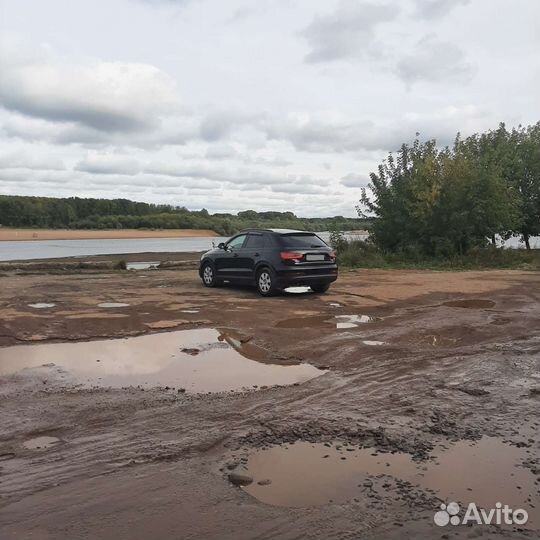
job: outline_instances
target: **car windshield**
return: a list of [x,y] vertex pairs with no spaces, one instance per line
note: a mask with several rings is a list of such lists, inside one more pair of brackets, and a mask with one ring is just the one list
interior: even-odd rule
[[311,248],[328,247],[317,235],[308,233],[296,233],[294,234],[289,234],[281,235],[281,239],[284,246],[288,248]]

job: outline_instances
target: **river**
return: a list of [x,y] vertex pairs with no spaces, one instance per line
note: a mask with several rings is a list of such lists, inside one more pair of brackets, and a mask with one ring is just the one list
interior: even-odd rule
[[193,252],[209,250],[212,246],[212,242],[218,243],[224,240],[220,237],[189,237],[185,238],[154,238],[132,239],[105,239],[83,240],[51,240],[29,241],[0,241],[0,261],[6,261],[36,259],[44,259],[113,254],[123,254],[153,252]]
[[[212,246],[212,241],[216,244],[226,239],[221,237],[190,237],[186,238],[158,238],[124,239],[67,240],[13,241],[0,241],[0,261],[7,261],[37,259],[45,259],[113,254],[123,254],[153,252],[199,252],[209,250]],[[519,238],[512,238],[505,243],[505,247],[516,248],[524,248],[523,244],[519,242]],[[531,237],[531,248],[540,249],[540,237]],[[318,234],[328,242],[329,232],[322,232]]]

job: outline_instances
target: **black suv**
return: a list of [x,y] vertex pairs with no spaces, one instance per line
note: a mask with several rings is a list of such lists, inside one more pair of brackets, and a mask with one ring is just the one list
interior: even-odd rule
[[226,281],[256,285],[261,296],[271,296],[288,287],[301,285],[310,287],[315,292],[324,293],[337,278],[338,273],[335,252],[313,232],[279,229],[250,229],[241,232],[203,255],[200,260],[199,273],[204,285],[208,287],[215,287]]

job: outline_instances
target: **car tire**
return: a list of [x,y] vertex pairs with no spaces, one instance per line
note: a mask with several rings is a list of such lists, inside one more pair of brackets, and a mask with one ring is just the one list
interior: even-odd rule
[[258,292],[261,296],[268,297],[276,295],[279,292],[275,285],[276,280],[273,272],[267,267],[264,267],[257,272],[257,279],[256,283]]
[[215,271],[212,265],[208,263],[205,263],[202,269],[201,273],[201,277],[203,284],[207,287],[214,287],[218,286],[222,283],[216,278]]
[[329,290],[330,284],[331,283],[325,283],[321,284],[317,284],[311,285],[311,288],[313,292],[318,293],[324,293]]

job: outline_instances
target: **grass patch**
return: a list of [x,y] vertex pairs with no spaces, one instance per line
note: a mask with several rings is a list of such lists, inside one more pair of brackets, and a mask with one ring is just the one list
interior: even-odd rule
[[459,270],[482,269],[509,269],[540,270],[540,250],[508,249],[489,247],[473,249],[465,255],[457,255],[449,257],[428,257],[419,253],[406,252],[385,253],[369,242],[357,241],[343,243],[338,249],[338,262],[341,267],[348,268],[388,268],[411,269]]

